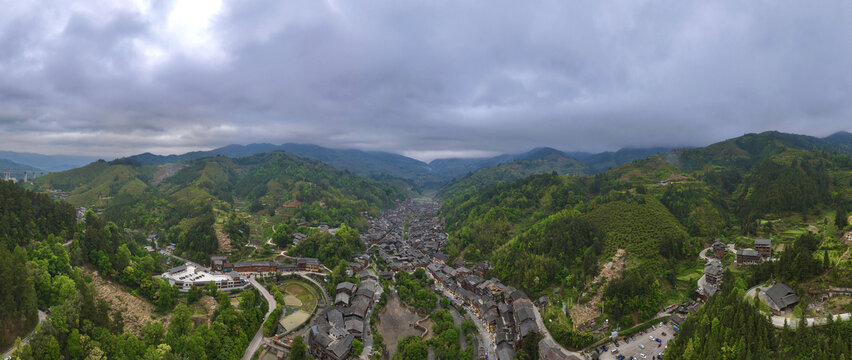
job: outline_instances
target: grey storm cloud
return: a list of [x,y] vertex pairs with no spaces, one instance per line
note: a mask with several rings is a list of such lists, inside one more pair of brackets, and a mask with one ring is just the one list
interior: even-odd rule
[[333,147],[391,151],[423,159],[522,151],[537,146],[593,151],[642,146],[699,146],[749,132],[777,130],[822,136],[852,127],[852,2],[736,1],[700,2],[666,1],[316,1],[237,1],[197,0],[159,1],[0,1],[0,149],[52,153],[122,156],[141,152],[174,153],[216,147],[232,143],[285,142],[313,143]]

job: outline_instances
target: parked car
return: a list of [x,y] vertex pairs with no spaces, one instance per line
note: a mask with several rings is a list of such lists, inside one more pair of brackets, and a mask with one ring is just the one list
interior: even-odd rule
[[648,357],[643,353],[640,353],[640,357],[644,359]]
[[667,336],[667,333],[666,332],[662,332],[662,336]]
[[645,349],[645,348],[644,344],[640,344],[639,346],[641,349]]
[[620,346],[619,342],[617,341],[615,341],[614,344],[616,347]]
[[660,343],[662,342],[661,339],[658,338],[654,340],[657,342]]
[[604,351],[608,351],[609,350],[607,346],[606,345],[602,345],[601,347]]
[[611,352],[612,354],[616,354],[618,353],[618,349],[612,349]]

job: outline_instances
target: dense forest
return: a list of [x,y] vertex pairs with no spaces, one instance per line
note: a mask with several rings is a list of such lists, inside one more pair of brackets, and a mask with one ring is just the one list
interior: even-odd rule
[[48,195],[25,190],[11,182],[0,181],[0,234],[0,247],[4,247],[7,251],[11,251],[17,246],[26,246],[35,240],[44,240],[49,234],[63,238],[69,238],[73,236],[75,231],[75,215],[73,207],[67,203],[53,201]]
[[[28,209],[17,211],[29,221],[2,228],[6,234],[16,234],[16,243],[0,245],[0,277],[6,285],[0,289],[1,308],[0,345],[5,348],[35,326],[39,309],[49,310],[45,320],[34,334],[29,344],[18,344],[12,358],[21,359],[181,359],[239,359],[248,343],[248,334],[259,326],[267,304],[255,290],[245,291],[239,296],[239,306],[234,306],[226,293],[209,292],[219,305],[209,325],[195,325],[192,320],[193,312],[174,288],[167,281],[151,276],[163,272],[163,259],[140,248],[137,242],[115,224],[102,219],[91,211],[87,212],[83,224],[74,225],[74,209],[66,203],[52,201],[47,196],[35,193],[8,182],[0,182],[4,197],[1,209]],[[141,329],[141,336],[126,332],[122,313],[98,298],[89,269],[96,269],[102,277],[121,284],[155,306],[158,312],[171,314],[167,327],[159,322],[150,322]],[[44,220],[57,222],[43,225]]]
[[309,231],[306,238],[291,248],[287,253],[292,256],[311,257],[319,259],[321,263],[333,266],[342,262],[347,262],[355,255],[363,251],[364,248],[357,230],[344,224],[333,235],[327,232],[315,230]]
[[45,308],[52,304],[50,297],[56,291],[61,296],[68,292],[67,287],[57,285],[56,290],[50,281],[53,276],[59,276],[70,271],[70,258],[61,244],[76,234],[74,209],[66,203],[54,202],[46,195],[23,189],[11,182],[0,181],[0,254],[0,280],[5,285],[0,288],[0,348],[4,348],[11,344],[16,338],[31,330],[38,321],[37,311],[39,307]]
[[675,359],[756,359],[771,358],[778,346],[778,340],[775,335],[775,330],[768,318],[761,314],[754,303],[743,299],[744,288],[733,292],[733,282],[727,282],[728,286],[718,295],[711,298],[698,312],[691,316],[680,328],[679,334],[675,340],[669,343],[666,352],[666,358]]

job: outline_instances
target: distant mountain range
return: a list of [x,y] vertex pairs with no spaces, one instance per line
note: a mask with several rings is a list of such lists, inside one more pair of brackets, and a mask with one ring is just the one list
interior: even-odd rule
[[[428,163],[394,153],[348,149],[333,149],[317,145],[288,143],[280,145],[262,143],[243,145],[234,144],[207,151],[197,151],[176,155],[159,155],[144,153],[124,158],[145,165],[156,165],[186,162],[214,156],[237,158],[275,151],[284,151],[323,162],[340,169],[364,176],[387,181],[389,177],[398,178],[425,189],[438,189],[455,179],[471,176],[478,171],[507,163],[514,165],[493,170],[491,175],[481,176],[475,182],[486,186],[491,180],[509,181],[536,173],[552,172],[583,175],[600,173],[617,166],[657,154],[670,152],[675,149],[662,147],[633,149],[627,148],[612,152],[593,153],[581,152],[565,152],[548,147],[537,148],[521,154],[506,154],[484,158],[455,158],[437,159]],[[94,161],[95,157],[46,155],[0,151],[0,157],[20,164],[50,171],[59,171],[79,167]],[[852,153],[852,133],[839,132],[825,138],[788,134],[811,148],[848,153]]]
[[[5,160],[22,165],[31,167],[33,169],[39,169],[49,171],[63,171],[83,166],[97,160],[97,157],[85,156],[57,155],[46,155],[33,153],[6,151],[0,151],[0,160]],[[5,167],[6,163],[0,163],[0,169],[13,170]]]
[[10,160],[0,158],[0,170],[40,170],[40,169],[27,165],[18,163]]
[[[126,159],[137,161],[142,165],[154,165],[184,162],[213,156],[240,157],[275,151],[284,151],[324,162],[335,167],[368,177],[377,178],[388,175],[410,181],[420,187],[437,189],[451,180],[488,168],[505,163],[549,158],[551,161],[536,164],[536,170],[548,172],[559,169],[546,166],[552,162],[564,166],[565,162],[553,161],[557,158],[569,158],[574,162],[584,165],[581,174],[601,172],[618,165],[654,154],[673,150],[668,148],[624,149],[618,151],[595,154],[587,153],[567,153],[551,148],[537,148],[521,154],[505,154],[487,158],[457,158],[437,159],[428,163],[400,155],[386,152],[365,151],[352,149],[333,149],[315,145],[290,143],[279,145],[265,144],[231,145],[207,151],[199,151],[176,155],[158,155],[147,153],[131,156]],[[527,174],[530,172],[521,170],[517,174]],[[573,174],[577,171],[566,171]]]

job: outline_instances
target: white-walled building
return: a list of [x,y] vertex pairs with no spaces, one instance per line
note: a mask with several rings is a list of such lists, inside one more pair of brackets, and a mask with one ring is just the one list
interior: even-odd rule
[[232,272],[225,274],[215,274],[191,265],[185,265],[169,269],[168,272],[162,274],[162,278],[167,280],[170,284],[178,286],[179,292],[188,292],[192,286],[202,287],[211,282],[215,284],[219,290],[227,291],[246,288],[250,284],[236,272]]

